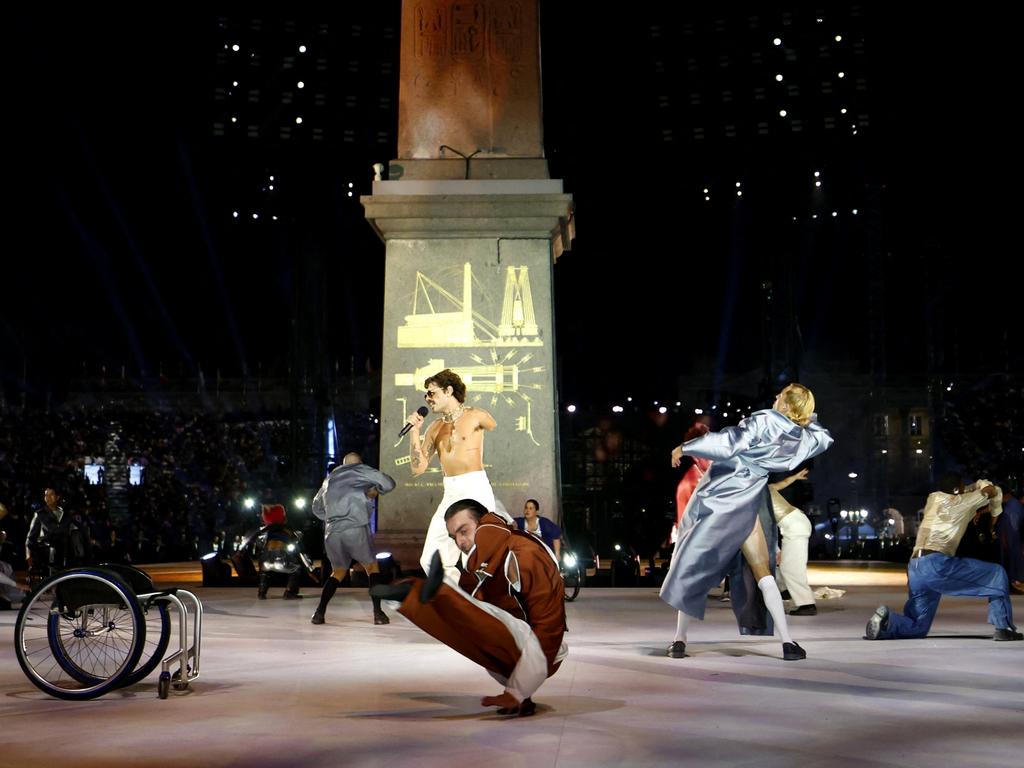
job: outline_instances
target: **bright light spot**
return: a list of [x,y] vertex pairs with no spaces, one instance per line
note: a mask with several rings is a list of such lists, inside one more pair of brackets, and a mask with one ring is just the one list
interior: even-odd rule
[[233,211],[232,214],[233,218],[238,218],[239,216],[239,215],[238,211]]
[[213,558],[216,557],[217,553],[218,552],[214,551],[202,556],[201,560],[205,561]]
[[735,185],[738,188],[742,187],[741,186],[741,182],[736,182]]
[[612,407],[613,414],[614,413],[622,413],[624,409],[623,408],[623,407],[619,405],[616,405]]
[[845,72],[841,71],[837,73],[837,76],[841,79],[845,77]]
[[627,402],[632,402],[633,398],[630,396],[629,396],[625,399],[627,399]]
[[831,217],[837,217],[837,215],[838,215],[836,211],[833,211],[831,215],[833,216]]
[[816,171],[815,170],[814,175],[815,178],[819,178],[821,174],[820,175],[820,171]]
[[253,508],[255,504],[255,499],[251,497],[248,497],[244,499],[243,505],[245,509],[249,510]]
[[783,109],[779,111],[779,115],[782,117],[786,117],[787,115],[787,110]]
[[675,405],[678,407],[682,406],[681,405],[681,401],[676,401]]
[[376,556],[376,560],[385,560],[393,556],[390,551],[379,552]]
[[852,213],[853,215],[857,215],[858,213],[858,209],[854,208],[856,209],[852,209]]
[[571,553],[566,552],[563,556],[563,562],[566,567],[570,568],[574,568],[577,564],[577,558]]
[[238,44],[234,44],[233,46],[232,44],[232,50],[236,52],[237,52],[240,50],[240,46]]
[[729,412],[723,412],[723,417],[727,418],[729,414],[727,413]]
[[836,35],[834,39],[835,39],[836,42],[841,42],[842,40],[842,36],[840,35]]
[[660,414],[664,414],[667,413],[668,408],[664,406],[660,406],[658,410]]
[[845,108],[841,108],[840,113],[846,115],[848,110]]
[[710,197],[709,196],[705,196],[705,201],[710,201]]
[[851,472],[847,475],[850,479],[854,479],[858,477],[858,474],[855,472]]
[[304,53],[308,50],[307,49],[305,45],[300,45],[298,48],[299,53]]
[[296,509],[304,509],[306,505],[306,499],[299,497],[294,500],[294,505]]
[[296,117],[295,121],[297,125],[298,124],[301,124],[303,121],[302,117]]
[[269,177],[269,181],[273,182],[275,179],[276,178],[272,175],[270,176]]
[[742,196],[742,194],[743,194],[741,190],[738,190],[736,194],[738,195],[736,196]]
[[711,409],[714,410],[718,409],[717,408],[717,404],[715,405],[713,405]]
[[350,188],[350,189],[354,187],[354,183],[353,182],[349,182],[348,184],[348,188]]
[[259,218],[259,217],[258,213],[253,213],[251,217],[255,220]]
[[295,548],[295,545],[291,543],[287,545],[286,550],[289,552],[294,552]]
[[621,547],[619,544],[615,544],[613,548],[617,551],[621,551],[622,548]]
[[298,81],[297,83],[297,87],[298,89],[302,89],[306,86],[305,85],[303,81]]
[[709,189],[708,188],[704,188],[703,190],[704,194],[708,194],[709,193]]
[[923,454],[923,450],[921,449],[916,449],[916,454]]
[[272,184],[268,187],[271,192],[274,188],[274,185]]
[[570,413],[575,413],[577,409],[576,405],[572,404],[571,404],[567,406],[567,411]]
[[233,117],[235,116],[231,117],[231,122],[233,123],[237,123],[237,117]]
[[232,85],[235,87],[237,87],[239,83],[237,82],[239,81],[233,81]]
[[783,76],[782,74],[778,74],[774,77],[777,82],[781,82],[783,80]]
[[772,43],[776,46],[781,46],[782,42],[780,38],[774,38]]
[[881,453],[883,454],[887,454],[887,449],[882,449]]
[[272,218],[272,220],[277,221],[278,219],[279,218],[275,215],[273,215]]
[[347,194],[348,197],[353,197],[353,192],[351,191],[350,190]]
[[701,415],[704,413],[703,409],[699,408],[695,408],[693,412],[697,415]]
[[820,188],[821,186],[821,181],[816,181],[815,184],[815,186]]
[[816,214],[812,214],[812,219],[817,219],[818,217],[818,215]]

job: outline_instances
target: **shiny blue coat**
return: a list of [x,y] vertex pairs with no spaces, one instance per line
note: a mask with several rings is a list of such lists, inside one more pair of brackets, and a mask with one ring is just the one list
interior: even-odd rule
[[[713,462],[692,495],[686,509],[668,573],[660,593],[663,600],[673,607],[695,618],[703,619],[708,594],[732,568],[743,543],[752,530],[759,511],[765,507],[767,478],[770,473],[791,471],[805,461],[824,452],[834,442],[829,432],[814,421],[802,428],[774,409],[754,412],[737,426],[701,436],[682,445],[683,455],[708,459]],[[746,596],[734,593],[738,585],[731,580],[734,603]],[[755,633],[772,633],[769,625],[754,629]]]

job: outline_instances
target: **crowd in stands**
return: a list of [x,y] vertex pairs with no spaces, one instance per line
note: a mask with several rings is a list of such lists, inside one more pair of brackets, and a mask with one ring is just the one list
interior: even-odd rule
[[[258,525],[260,503],[281,502],[285,493],[316,491],[316,458],[294,472],[290,457],[294,438],[287,415],[276,413],[191,413],[100,408],[67,407],[50,411],[0,410],[0,504],[7,510],[0,524],[18,557],[23,556],[24,540],[35,510],[42,506],[44,489],[51,486],[61,494],[60,506],[86,517],[98,559],[142,563],[196,559],[214,548],[230,554],[243,533]],[[339,433],[359,438],[365,443],[354,447],[365,451],[371,422],[363,413],[340,418]],[[317,444],[301,431],[296,441],[300,446]],[[255,499],[253,508],[245,508],[246,497]],[[129,483],[132,464],[137,484]],[[92,479],[84,470],[93,464]]]

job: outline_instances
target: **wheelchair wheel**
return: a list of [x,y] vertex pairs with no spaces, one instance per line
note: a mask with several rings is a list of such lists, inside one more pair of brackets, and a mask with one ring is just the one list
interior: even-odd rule
[[562,572],[565,592],[564,594],[566,602],[571,602],[576,599],[580,591],[582,579],[581,567],[577,564],[571,567],[567,566],[563,566]]
[[124,677],[135,668],[145,644],[145,620],[133,591],[112,573],[83,568],[59,574],[42,583],[20,609],[15,628],[15,649],[19,664],[31,682],[46,693],[63,699],[82,700],[97,697],[121,685]]

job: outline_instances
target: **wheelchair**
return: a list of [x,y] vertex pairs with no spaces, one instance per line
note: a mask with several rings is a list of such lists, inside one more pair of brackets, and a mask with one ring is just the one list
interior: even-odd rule
[[[15,627],[15,647],[18,663],[32,684],[48,694],[66,700],[87,700],[141,681],[159,665],[158,698],[166,699],[171,688],[184,691],[199,676],[202,617],[202,604],[194,594],[183,589],[155,590],[147,573],[128,565],[103,564],[99,566],[74,568],[55,574],[41,583],[20,608]],[[178,612],[179,649],[165,656],[172,636],[171,607]],[[187,601],[193,607],[192,643],[189,647]]]

